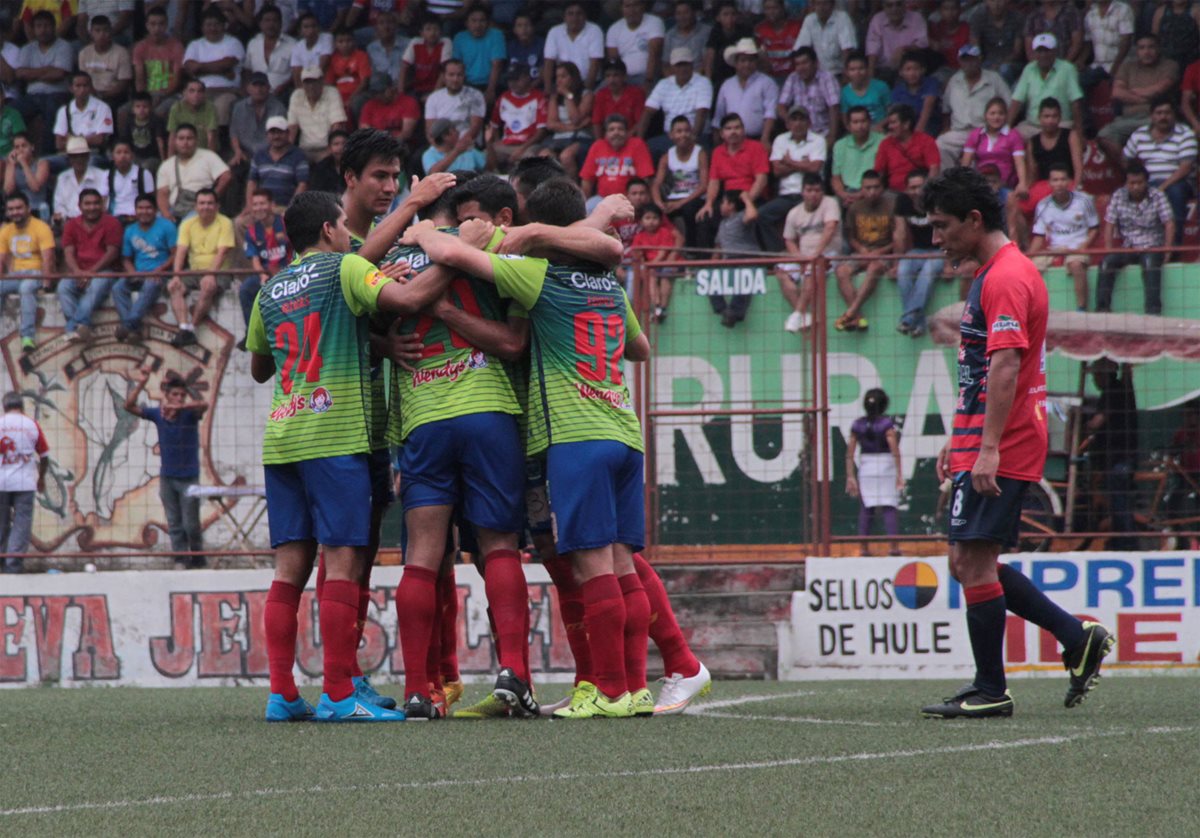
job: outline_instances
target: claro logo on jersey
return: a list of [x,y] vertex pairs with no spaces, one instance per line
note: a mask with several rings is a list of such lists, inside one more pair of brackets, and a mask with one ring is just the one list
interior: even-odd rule
[[415,370],[412,374],[412,387],[416,387],[439,380],[457,381],[466,371],[488,367],[488,363],[485,353],[475,349],[468,358],[454,361],[448,361],[441,366],[427,369]]
[[577,271],[571,273],[567,281],[577,289],[584,290],[614,292],[622,287],[622,283],[607,275],[593,275]]
[[303,266],[294,277],[282,277],[272,283],[269,294],[272,299],[278,301],[295,295],[304,291],[310,283],[312,276],[308,266]]

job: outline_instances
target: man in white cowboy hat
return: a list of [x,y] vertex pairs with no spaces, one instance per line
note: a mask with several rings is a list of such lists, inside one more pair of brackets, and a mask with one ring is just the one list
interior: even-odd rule
[[708,126],[708,119],[713,99],[713,89],[710,80],[703,76],[695,73],[695,54],[686,47],[673,49],[669,57],[672,74],[658,82],[647,99],[639,125],[638,135],[646,137],[646,130],[655,114],[661,111],[663,116],[663,134],[647,139],[650,152],[656,157],[667,151],[671,146],[669,130],[675,119],[680,116],[687,118],[696,137],[700,137]]
[[646,13],[646,0],[621,0],[622,18],[610,26],[606,34],[606,54],[609,59],[621,59],[626,65],[629,84],[642,87],[653,85],[661,75],[662,50],[665,31],[662,19],[655,15]]
[[775,107],[779,97],[779,86],[767,75],[758,71],[759,49],[753,38],[742,38],[724,51],[724,61],[735,69],[735,75],[724,82],[718,92],[713,115],[714,122],[719,123],[726,114],[738,114],[742,119],[746,135],[751,138],[769,141],[775,119]]
[[89,188],[96,189],[101,195],[106,207],[109,190],[108,179],[103,171],[89,164],[93,153],[85,138],[72,136],[67,139],[65,150],[69,164],[67,169],[59,174],[53,200],[53,219],[57,222],[80,216],[79,197],[82,190]]

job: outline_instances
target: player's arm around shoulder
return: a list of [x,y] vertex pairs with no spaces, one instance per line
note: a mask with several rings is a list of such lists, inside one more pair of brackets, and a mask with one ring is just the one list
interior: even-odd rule
[[259,305],[259,300],[256,296],[247,329],[246,348],[251,354],[251,375],[256,383],[265,383],[271,380],[275,374],[276,370],[274,359],[267,336]]
[[535,249],[551,249],[613,269],[622,261],[623,247],[619,239],[601,229],[588,225],[586,219],[566,227],[560,227],[539,223],[534,223],[506,229],[506,236],[497,249],[497,253],[523,255]]
[[640,325],[628,296],[623,294],[625,303],[625,342],[624,359],[634,362],[644,362],[649,360],[651,352],[649,342]]

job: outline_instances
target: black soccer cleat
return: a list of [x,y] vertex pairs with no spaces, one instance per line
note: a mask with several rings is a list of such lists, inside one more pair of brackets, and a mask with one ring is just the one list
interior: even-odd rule
[[1063,653],[1063,663],[1069,674],[1069,685],[1064,702],[1064,707],[1073,708],[1081,704],[1090,690],[1094,688],[1098,680],[1102,661],[1115,647],[1116,640],[1102,624],[1095,622],[1084,622],[1085,638],[1081,644],[1073,649]]
[[508,704],[514,713],[522,717],[538,717],[540,708],[529,685],[517,676],[512,669],[507,667],[501,669],[495,683],[493,695]]
[[441,718],[441,714],[436,705],[434,705],[430,698],[414,693],[407,700],[402,709],[409,721],[436,720]]
[[920,713],[926,718],[967,718],[1012,717],[1014,705],[1011,694],[1006,690],[1002,697],[988,697],[972,684],[962,688],[955,695],[945,699],[941,703],[923,706]]

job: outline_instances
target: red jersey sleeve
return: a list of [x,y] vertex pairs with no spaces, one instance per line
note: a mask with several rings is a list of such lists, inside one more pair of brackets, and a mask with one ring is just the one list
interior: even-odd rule
[[[989,355],[997,350],[1013,348],[1028,349],[1030,345],[1028,333],[1032,302],[1029,286],[1030,277],[1005,271],[992,273],[984,280],[981,297],[981,306],[987,325],[987,351]],[[1035,272],[1035,277],[1038,282],[1042,281],[1035,268],[1030,263],[1028,269]]]

